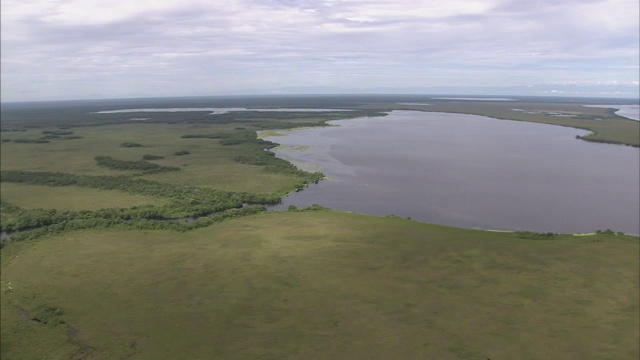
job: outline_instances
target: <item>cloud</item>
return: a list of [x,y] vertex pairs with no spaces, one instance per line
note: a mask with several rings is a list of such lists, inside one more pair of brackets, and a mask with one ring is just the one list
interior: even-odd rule
[[385,86],[508,86],[579,81],[592,84],[609,82],[630,83],[638,80],[638,0],[538,0],[525,2],[516,0],[448,1],[418,0],[317,0],[313,1],[277,0],[156,1],[88,0],[2,0],[2,100],[25,99],[29,90],[38,89],[39,96],[50,98],[84,97],[88,93],[111,97],[133,91],[151,96],[180,91],[205,95],[296,86],[344,86],[366,88]]

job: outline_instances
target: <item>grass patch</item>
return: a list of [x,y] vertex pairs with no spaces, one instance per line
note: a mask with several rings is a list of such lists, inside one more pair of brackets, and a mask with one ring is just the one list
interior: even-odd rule
[[2,199],[26,209],[47,208],[62,210],[94,210],[108,208],[121,208],[146,205],[162,205],[166,202],[161,199],[132,194],[127,193],[115,190],[107,190],[83,188],[73,186],[65,187],[55,187],[14,183],[2,183],[0,188]]
[[[291,190],[301,182],[298,176],[265,172],[264,166],[241,164],[234,160],[239,156],[262,151],[263,146],[256,143],[243,143],[230,146],[226,146],[210,139],[183,139],[180,135],[190,133],[209,133],[234,131],[234,124],[213,125],[203,124],[155,124],[129,124],[79,128],[73,130],[75,134],[82,135],[81,139],[40,144],[16,144],[12,142],[3,143],[0,155],[3,170],[45,171],[87,175],[114,176],[139,174],[140,170],[115,170],[99,166],[94,161],[95,156],[105,156],[124,161],[139,161],[146,155],[162,156],[165,158],[152,161],[159,166],[180,168],[180,171],[144,175],[144,178],[163,182],[213,188],[229,191],[246,191],[259,193],[274,192],[285,193]],[[118,146],[122,141],[144,143],[144,147],[123,148]],[[28,134],[39,135],[41,130],[31,129],[19,134]],[[188,156],[174,156],[179,151],[189,152]]]

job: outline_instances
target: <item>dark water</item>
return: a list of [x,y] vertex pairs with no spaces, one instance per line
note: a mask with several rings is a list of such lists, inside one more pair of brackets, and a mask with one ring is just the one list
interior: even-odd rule
[[311,146],[305,150],[280,149],[277,154],[303,168],[322,171],[330,178],[287,197],[279,208],[317,204],[341,210],[354,211],[378,215],[396,215],[426,222],[471,228],[566,232],[590,232],[606,228],[636,234],[640,234],[640,151],[636,148],[615,145],[591,143],[575,139],[575,135],[587,135],[583,130],[523,122],[499,120],[473,115],[395,111],[389,117],[335,121],[341,126],[290,131],[288,136],[270,137],[269,140],[288,146]]

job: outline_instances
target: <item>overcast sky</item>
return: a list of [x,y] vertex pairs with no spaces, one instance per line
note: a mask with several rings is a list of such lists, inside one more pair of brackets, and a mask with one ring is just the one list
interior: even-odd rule
[[105,98],[123,97],[213,95],[334,90],[373,92],[389,89],[402,91],[447,86],[464,88],[545,85],[561,89],[566,85],[600,89],[604,93],[626,87],[637,93],[639,74],[639,4],[636,0],[227,0],[2,0],[1,39],[2,101]]

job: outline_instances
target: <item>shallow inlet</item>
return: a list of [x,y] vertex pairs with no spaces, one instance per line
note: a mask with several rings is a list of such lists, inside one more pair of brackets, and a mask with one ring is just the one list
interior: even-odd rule
[[[289,136],[266,137],[271,141],[284,145],[275,154],[306,170],[325,172],[327,179],[300,192],[290,194],[276,209],[285,209],[290,205],[304,207],[315,203],[335,209],[381,215],[395,215],[431,223],[471,228],[581,233],[609,229],[635,234],[640,233],[640,189],[639,150],[633,147],[585,142],[574,138],[589,132],[571,128],[515,121],[499,120],[475,115],[405,111],[392,111],[388,117],[332,121],[333,127],[281,131]],[[302,145],[304,150],[292,150]]]

